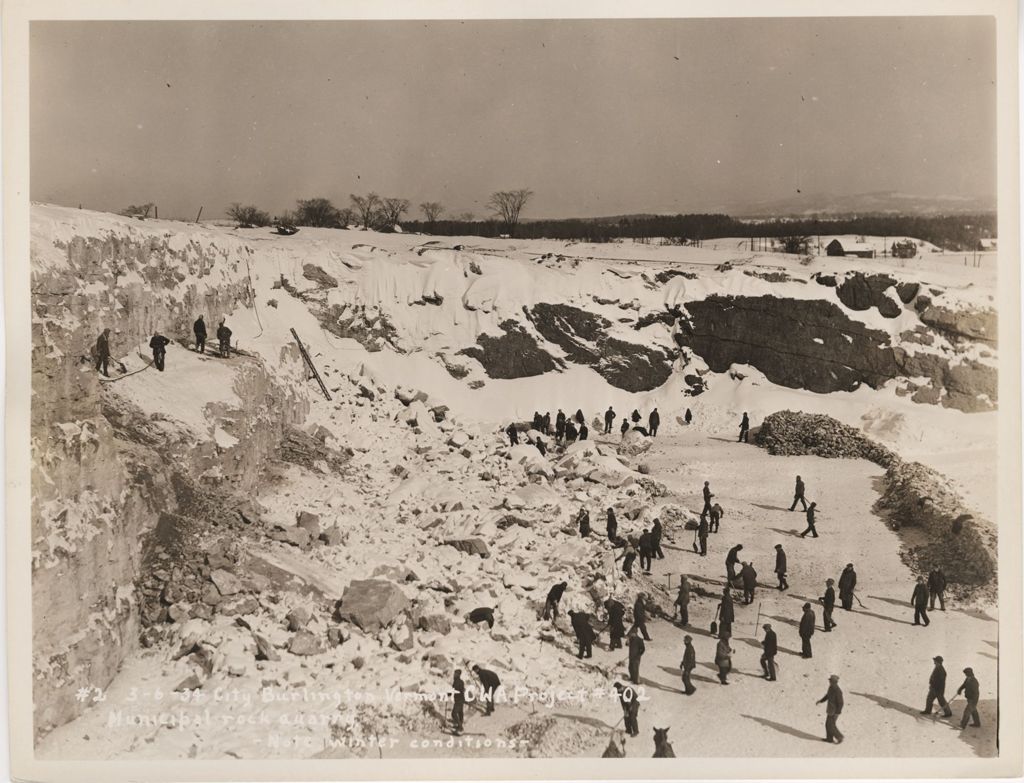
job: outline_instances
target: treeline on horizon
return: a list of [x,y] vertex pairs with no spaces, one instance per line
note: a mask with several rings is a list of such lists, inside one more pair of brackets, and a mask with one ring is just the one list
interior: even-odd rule
[[[775,219],[759,221],[744,221],[724,214],[646,215],[614,218],[538,220],[521,221],[515,228],[515,238],[570,240],[598,243],[627,239],[643,241],[655,238],[665,238],[680,244],[694,244],[702,241],[728,237],[759,238],[814,237],[820,235],[856,235],[890,237],[906,236],[926,241],[950,251],[967,251],[980,249],[980,239],[996,237],[996,214],[989,213],[925,216],[903,215],[867,215],[827,218]],[[506,231],[504,225],[498,220],[452,220],[440,219],[430,224],[425,221],[403,221],[403,230],[437,235],[499,237]]]

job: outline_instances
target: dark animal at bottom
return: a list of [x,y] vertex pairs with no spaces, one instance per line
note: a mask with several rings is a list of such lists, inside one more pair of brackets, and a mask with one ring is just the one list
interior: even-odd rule
[[671,744],[667,738],[668,728],[660,729],[654,727],[654,735],[655,751],[652,758],[675,758],[675,754]]

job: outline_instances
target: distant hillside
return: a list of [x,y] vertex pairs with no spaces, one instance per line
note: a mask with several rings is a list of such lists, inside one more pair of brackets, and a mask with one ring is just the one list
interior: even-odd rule
[[818,194],[799,194],[789,198],[754,202],[744,205],[734,205],[726,211],[739,217],[761,218],[804,217],[824,216],[837,217],[876,215],[888,215],[925,216],[993,212],[996,208],[995,198],[950,196],[928,197],[889,191],[880,191],[853,195]]

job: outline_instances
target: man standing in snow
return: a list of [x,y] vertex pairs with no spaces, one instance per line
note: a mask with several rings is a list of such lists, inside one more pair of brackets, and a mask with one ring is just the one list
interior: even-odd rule
[[823,741],[842,743],[844,736],[837,727],[837,720],[842,711],[844,704],[843,694],[838,684],[839,675],[830,675],[829,680],[829,687],[826,694],[817,703],[827,702],[825,729],[827,734]]
[[711,507],[709,517],[710,515],[710,522],[709,531],[715,533],[719,532],[720,526],[720,519],[724,516],[724,512],[720,504],[716,503]]
[[744,562],[742,566],[740,575],[743,585],[744,603],[748,605],[752,603],[754,599],[757,582],[757,574],[752,564],[748,562]]
[[637,719],[639,706],[639,695],[635,689],[629,686],[625,686],[621,683],[615,682],[614,687],[618,694],[623,712],[624,720],[624,730],[626,734],[632,737],[638,736],[639,732]]
[[628,431],[630,426],[628,420],[625,418],[623,418],[622,423],[620,427],[620,433],[623,437]]
[[610,635],[610,642],[609,649],[620,649],[622,646],[622,640],[626,633],[624,625],[624,620],[625,606],[620,602],[610,597],[604,602],[604,606],[608,614],[608,628]]
[[925,709],[920,712],[925,715],[931,714],[934,702],[938,701],[939,706],[943,708],[945,717],[952,717],[952,711],[944,696],[947,676],[943,664],[943,656],[936,656],[932,659],[935,665],[929,679],[929,687]]
[[578,658],[592,658],[592,645],[594,633],[589,616],[586,612],[569,610],[568,614],[578,643]]
[[628,667],[630,680],[634,684],[639,684],[640,678],[639,672],[640,662],[645,650],[645,646],[644,642],[633,628],[628,635]]
[[638,424],[642,417],[638,410],[634,409],[630,416],[631,419],[634,425]]
[[550,412],[546,412],[542,418],[543,426],[542,433],[550,437],[551,431],[551,421]]
[[477,675],[481,683],[483,690],[482,698],[487,703],[485,714],[489,715],[494,712],[495,706],[496,691],[500,686],[500,681],[497,675],[492,671],[482,668],[478,665],[474,665],[472,669]]
[[220,356],[225,357],[229,356],[230,350],[230,340],[233,332],[225,324],[224,320],[220,320],[217,334]]
[[805,500],[805,486],[801,476],[797,475],[796,479],[793,502],[790,509],[791,512],[795,510],[797,502],[800,502],[804,511],[807,511],[807,504]]
[[787,568],[787,556],[783,548],[782,544],[775,544],[776,555],[775,572],[778,576],[779,583],[778,588],[781,591],[789,588],[788,582],[786,578]]
[[656,437],[658,428],[660,424],[660,416],[657,409],[655,407],[649,416],[649,429],[651,437]]
[[[689,623],[688,607],[690,599],[690,586],[686,575],[680,576],[680,583],[678,589],[677,597],[673,605],[678,608],[680,616],[680,622],[681,626],[686,627]],[[675,614],[675,608],[673,610],[673,617]]]
[[923,577],[918,577],[917,582],[913,591],[911,602],[914,608],[914,625],[921,625],[923,620],[923,624],[926,628],[930,623],[927,612],[928,591]]
[[538,437],[535,441],[535,445],[541,456],[546,456],[547,448],[543,440]]
[[454,673],[454,677],[452,685],[454,700],[451,716],[452,728],[453,734],[458,735],[462,733],[464,726],[465,684],[461,677],[461,669],[456,669]]
[[929,610],[934,610],[936,599],[938,599],[941,611],[945,611],[944,600],[944,592],[947,585],[946,578],[941,568],[937,568],[929,572],[927,583],[929,594]]
[[616,414],[611,405],[605,413],[604,419],[605,423],[604,434],[610,434],[616,415]]
[[621,559],[623,563],[622,569],[627,578],[632,578],[632,567],[637,555],[633,537],[629,537],[626,542],[623,548],[623,553],[620,557],[616,558],[616,562]]
[[661,542],[663,534],[663,528],[659,518],[655,518],[652,525],[651,538],[652,550],[652,554],[659,559],[664,559],[664,554],[661,547]]
[[574,415],[575,420],[578,425],[582,425],[585,420],[584,414],[583,414],[581,409],[578,409]]
[[805,537],[810,533],[814,538],[819,537],[816,531],[815,524],[816,502],[811,502],[806,511],[807,527],[800,535],[800,537]]
[[519,445],[518,434],[514,423],[511,423],[506,429],[510,442],[510,446],[515,446]]
[[633,609],[633,622],[628,633],[633,634],[638,630],[642,633],[644,640],[651,641],[646,625],[646,616],[647,608],[645,600],[647,595],[641,591],[637,596]]
[[770,624],[766,622],[763,626],[765,634],[762,644],[763,653],[760,660],[764,674],[765,679],[769,681],[776,681],[776,674],[775,659],[778,650],[777,641],[777,637]]
[[587,440],[589,434],[589,430],[585,422],[580,424],[578,434],[578,440],[583,441]]
[[700,556],[703,557],[707,555],[707,542],[709,530],[708,520],[702,517],[700,520],[697,533],[700,547]]
[[742,417],[738,442],[742,442],[749,443],[748,436],[750,425],[748,415],[745,411],[742,416]]
[[832,628],[837,626],[832,620],[836,597],[834,587],[834,580],[830,577],[826,582],[826,591],[821,599],[823,606],[823,631],[830,632]]
[[852,563],[848,563],[841,575],[838,581],[840,601],[844,610],[851,611],[854,598],[854,592],[857,581],[857,576]]
[[612,507],[607,508],[607,521],[606,530],[609,541],[614,543],[617,536],[617,521]]
[[577,517],[578,526],[581,537],[589,537],[591,530],[589,513],[585,507],[581,507]]
[[686,425],[691,425],[693,417],[691,411],[688,407],[685,412],[684,418]]
[[732,586],[736,578],[735,567],[740,562],[739,553],[743,548],[743,544],[737,544],[728,551],[725,563],[727,571],[728,586]]
[[653,549],[651,539],[651,533],[645,528],[639,539],[639,544],[638,549],[641,569],[649,575],[652,563]]
[[96,363],[96,369],[106,377],[109,377],[108,370],[108,366],[110,357],[109,340],[110,328],[105,328],[97,340],[95,349]]
[[205,344],[207,337],[207,332],[203,314],[202,316],[201,314],[194,323],[193,329],[195,338],[197,352],[205,354]]
[[696,666],[696,660],[695,651],[692,645],[692,637],[689,635],[684,635],[684,654],[680,665],[685,695],[692,695],[696,689],[693,684],[691,678],[692,672]]
[[565,425],[564,432],[566,444],[570,444],[575,442],[577,438],[578,432],[576,427],[572,420],[566,420]]
[[566,418],[564,412],[559,408],[556,416],[555,433],[556,441],[560,442],[564,439]]
[[567,582],[563,581],[553,586],[548,593],[543,613],[542,619],[547,620],[551,618],[553,623],[557,622],[559,602],[567,587]]
[[153,353],[153,364],[159,371],[164,372],[166,347],[171,341],[169,339],[155,331],[150,341],[149,345]]
[[705,518],[712,511],[711,498],[715,496],[710,490],[709,481],[705,481],[702,492],[704,501],[704,506],[701,513],[701,519]]
[[723,590],[723,594],[719,608],[719,636],[731,637],[731,627],[735,619],[734,605],[728,584]]
[[974,727],[981,727],[980,717],[977,708],[980,696],[980,687],[978,681],[975,677],[972,668],[968,667],[962,671],[966,676],[965,680],[955,694],[958,695],[963,692],[967,701],[963,714],[961,722],[961,729],[966,729],[969,718]]
[[801,657],[808,659],[812,658],[811,638],[815,631],[816,619],[810,603],[803,604],[803,613],[799,625],[799,634],[802,644],[801,653]]

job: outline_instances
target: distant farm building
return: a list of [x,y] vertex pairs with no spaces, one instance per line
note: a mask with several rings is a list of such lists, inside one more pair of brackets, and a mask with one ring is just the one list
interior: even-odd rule
[[915,257],[917,253],[917,245],[913,240],[905,239],[893,243],[891,247],[891,252],[893,257],[906,259]]
[[826,247],[826,252],[828,256],[855,256],[863,258],[875,258],[875,250],[869,244],[862,242],[841,241],[838,239],[833,239]]
[[997,238],[981,238],[978,243],[979,245],[979,249],[983,251],[993,251],[997,249]]

